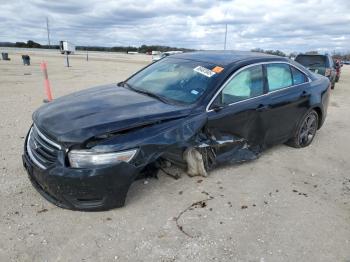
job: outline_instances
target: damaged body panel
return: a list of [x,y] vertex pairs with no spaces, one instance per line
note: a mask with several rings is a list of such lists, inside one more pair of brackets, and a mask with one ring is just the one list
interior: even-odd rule
[[198,52],[175,55],[152,64],[138,72],[122,83],[85,90],[60,98],[41,107],[33,115],[33,125],[28,133],[24,148],[23,163],[35,188],[48,200],[61,207],[77,210],[102,210],[123,206],[130,186],[135,179],[144,173],[153,174],[166,162],[184,168],[190,176],[207,176],[210,170],[223,163],[236,163],[256,159],[264,149],[275,144],[293,141],[295,147],[303,147],[311,143],[316,131],[314,127],[320,128],[326,116],[329,97],[329,83],[327,79],[313,74],[301,66],[285,58],[246,52]]

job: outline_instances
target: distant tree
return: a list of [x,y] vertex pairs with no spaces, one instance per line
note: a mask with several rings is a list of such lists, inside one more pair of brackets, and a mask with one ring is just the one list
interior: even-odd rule
[[342,55],[341,53],[334,51],[332,53],[332,58],[335,59],[340,59],[341,60],[343,56]]
[[22,42],[16,42],[15,45],[17,47],[26,47],[26,43]]
[[153,51],[158,51],[162,52],[171,51],[185,51],[183,52],[190,51],[194,51],[194,49],[181,48],[166,46],[153,45],[149,46],[145,45],[143,45],[138,48],[138,52],[143,53],[145,53]]
[[288,57],[290,58],[294,58],[299,54],[296,52],[291,52]]
[[256,48],[251,50],[252,52],[256,52],[263,53],[274,55],[285,57],[286,55],[285,53],[279,50],[265,50],[260,48]]
[[40,44],[35,42],[31,40],[28,40],[27,43],[27,47],[30,48],[41,48],[41,45]]
[[3,47],[15,47],[15,43],[7,42],[0,42],[0,46]]
[[251,49],[251,52],[254,52],[265,53],[265,51],[263,49],[259,48],[258,48]]
[[267,50],[264,52],[268,54],[275,55],[285,57],[286,55],[285,53],[279,50]]
[[30,48],[41,48],[41,45],[40,44],[35,42],[31,40],[28,40],[27,43],[21,42],[17,42],[15,43],[15,47]]

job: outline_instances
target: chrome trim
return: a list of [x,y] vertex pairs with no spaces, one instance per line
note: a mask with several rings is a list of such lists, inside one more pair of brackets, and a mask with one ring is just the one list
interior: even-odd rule
[[41,138],[47,142],[48,143],[60,150],[61,150],[61,146],[54,142],[48,138],[42,133],[40,131],[36,126],[35,124],[34,126],[35,130]]
[[45,144],[40,141],[41,142],[40,145],[40,146],[44,148],[48,151],[52,153],[56,150],[52,148],[51,148],[47,145]]
[[232,79],[233,78],[240,72],[250,67],[259,65],[276,64],[288,64],[289,66],[293,66],[296,69],[301,72],[307,77],[308,81],[300,84],[290,86],[276,90],[269,92],[266,93],[255,97],[249,98],[239,101],[226,105],[224,106],[229,106],[243,102],[258,98],[265,96],[291,88],[302,85],[303,84],[312,82],[311,81],[311,80],[307,74],[291,63],[282,61],[273,61],[269,62],[261,62],[248,65],[245,66],[239,69],[232,74],[229,79],[225,81],[225,82],[219,89],[215,94],[208,104],[206,108],[206,112],[210,112],[215,110],[209,109],[211,105],[216,98],[219,94]]
[[30,147],[29,142],[30,141],[33,129],[33,126],[30,130],[27,140],[26,148],[28,153],[29,157],[34,163],[35,164],[42,169],[48,169],[38,161],[34,156],[32,152]]

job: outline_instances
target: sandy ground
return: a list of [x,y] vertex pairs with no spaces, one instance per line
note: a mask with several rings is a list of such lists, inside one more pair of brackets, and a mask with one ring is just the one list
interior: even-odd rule
[[[54,97],[60,96],[92,86],[120,81],[150,62],[150,56],[100,53],[90,53],[89,62],[85,61],[85,54],[73,55],[70,60],[72,67],[66,69],[63,56],[54,51],[47,52],[41,51],[28,52],[33,60],[30,68],[21,65],[20,52],[10,51],[11,61],[0,61],[0,108],[1,112],[0,133],[0,261],[350,261],[350,138],[350,66],[344,66],[341,78],[332,94],[327,120],[310,147],[298,150],[283,145],[275,147],[265,152],[259,160],[244,164],[224,167],[214,170],[206,179],[183,177],[177,181],[161,173],[159,179],[141,180],[134,183],[128,195],[126,206],[120,209],[96,213],[76,212],[60,209],[43,199],[32,187],[22,166],[21,159],[24,137],[31,123],[31,114],[42,102],[44,95],[42,74],[39,67],[40,60],[47,61]],[[208,194],[213,197],[206,206],[187,211],[179,218],[179,223],[192,237],[186,236],[177,228],[174,218],[194,202],[209,198]]]

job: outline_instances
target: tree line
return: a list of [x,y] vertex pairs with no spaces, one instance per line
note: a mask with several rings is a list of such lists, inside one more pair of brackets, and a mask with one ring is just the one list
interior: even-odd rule
[[[180,48],[167,46],[155,45],[141,45],[140,47],[128,46],[116,46],[112,47],[92,46],[76,46],[76,50],[95,51],[120,52],[124,52],[126,53],[131,51],[134,52],[145,53],[155,51],[165,52],[168,51],[194,51],[194,49]],[[0,46],[5,47],[31,48],[57,49],[59,49],[59,45],[42,45],[32,40],[28,40],[27,42],[17,42],[13,43],[9,42],[0,42]]]
[[[195,49],[180,48],[158,45],[141,45],[140,47],[128,46],[100,47],[102,46],[76,46],[76,50],[95,51],[118,52],[133,52],[146,53],[154,51],[166,52],[167,51],[182,51],[186,52],[191,51],[195,51]],[[59,45],[42,45],[32,40],[28,40],[27,42],[17,42],[13,43],[9,42],[0,42],[0,47],[8,47],[31,48],[57,49],[59,49]],[[260,48],[256,48],[251,50],[253,52],[258,52],[263,53],[285,57],[287,57],[287,54],[279,50],[265,50]],[[331,54],[334,59],[338,59],[346,61],[350,61],[350,52],[343,54],[338,52],[334,52]],[[309,51],[304,54],[318,54],[318,51]],[[299,53],[294,52],[288,55],[289,57],[294,57]]]

